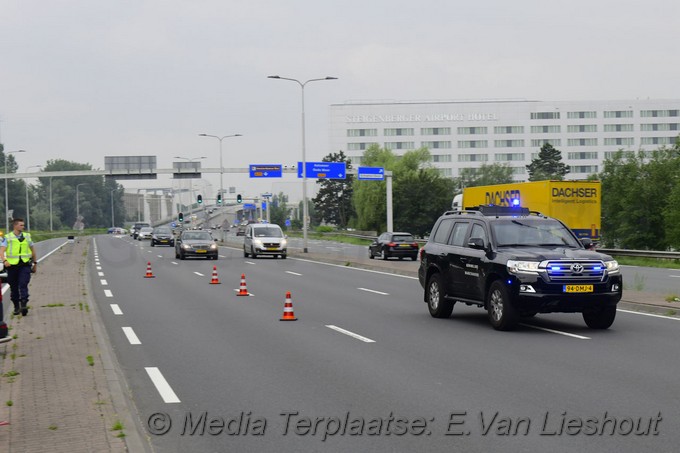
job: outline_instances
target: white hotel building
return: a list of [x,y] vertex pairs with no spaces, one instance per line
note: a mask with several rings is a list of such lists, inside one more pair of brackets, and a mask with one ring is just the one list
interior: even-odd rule
[[603,170],[603,161],[618,150],[633,152],[641,150],[652,151],[664,146],[672,146],[680,133],[680,100],[568,101],[491,100],[487,101],[365,102],[351,102],[331,105],[331,143],[333,152],[344,151],[355,167],[361,164],[361,155],[373,143],[399,154],[425,146],[431,152],[433,165],[446,176],[458,177],[462,168],[479,168],[483,164],[507,164],[513,169],[516,181],[528,180],[526,166],[537,156],[541,146],[546,142],[562,152],[562,161],[570,167],[569,179],[582,179]]

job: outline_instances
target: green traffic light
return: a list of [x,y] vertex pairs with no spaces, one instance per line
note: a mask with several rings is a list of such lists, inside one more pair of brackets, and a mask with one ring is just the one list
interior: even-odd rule
[[237,197],[237,203],[242,203],[242,198],[241,194],[238,194]]

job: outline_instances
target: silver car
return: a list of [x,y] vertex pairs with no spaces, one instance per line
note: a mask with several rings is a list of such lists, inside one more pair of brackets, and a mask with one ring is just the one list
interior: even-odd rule
[[150,239],[153,233],[153,228],[151,227],[143,227],[138,231],[137,236],[138,241],[146,240]]

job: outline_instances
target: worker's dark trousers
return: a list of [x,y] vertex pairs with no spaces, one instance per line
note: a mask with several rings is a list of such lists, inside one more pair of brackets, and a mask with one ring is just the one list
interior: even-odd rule
[[12,301],[16,310],[27,306],[29,298],[28,286],[31,276],[31,267],[27,265],[21,266],[11,266],[6,268],[7,272],[7,280],[10,287],[10,298]]

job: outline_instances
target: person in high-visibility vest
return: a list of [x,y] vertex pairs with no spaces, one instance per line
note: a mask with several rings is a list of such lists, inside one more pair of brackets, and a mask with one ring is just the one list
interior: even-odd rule
[[25,317],[28,313],[28,305],[29,297],[28,286],[31,277],[31,273],[35,273],[37,269],[37,258],[30,233],[24,232],[25,224],[22,218],[17,218],[12,220],[13,231],[7,234],[4,239],[0,244],[0,256],[4,257],[3,264],[7,272],[8,277],[7,279],[10,286],[10,298],[14,305],[14,316],[20,313]]

